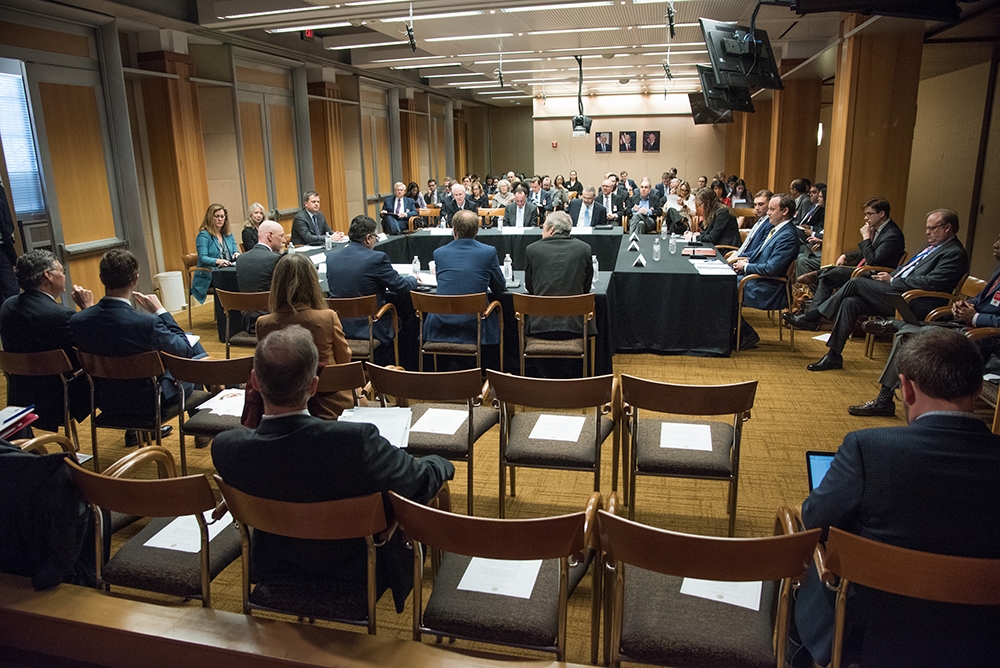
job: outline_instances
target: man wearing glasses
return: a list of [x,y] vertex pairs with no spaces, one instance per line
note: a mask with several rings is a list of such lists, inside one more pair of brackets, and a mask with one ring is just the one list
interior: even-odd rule
[[[939,209],[928,213],[925,227],[928,245],[908,262],[891,273],[879,272],[851,279],[831,298],[826,300],[801,316],[783,315],[784,321],[795,329],[817,330],[822,316],[833,320],[833,330],[827,343],[828,353],[817,362],[806,366],[809,371],[823,371],[843,368],[842,350],[859,317],[874,315],[890,318],[896,311],[889,297],[889,293],[900,293],[916,289],[951,293],[968,272],[969,262],[967,252],[957,237],[959,222],[957,213],[949,209]],[[916,317],[923,318],[931,309],[942,305],[941,300],[932,298],[922,298],[911,301],[910,306]]]

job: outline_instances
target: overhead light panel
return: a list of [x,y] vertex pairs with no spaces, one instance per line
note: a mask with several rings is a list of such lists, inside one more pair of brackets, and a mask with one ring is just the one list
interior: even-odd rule
[[347,6],[366,6],[371,5],[394,4],[402,4],[408,0],[354,0],[354,1],[342,3]]
[[532,36],[575,33],[604,32],[609,31],[619,31],[622,29],[617,26],[610,26],[606,27],[577,28],[569,29],[562,29],[535,31],[530,31],[526,33]]
[[423,78],[450,78],[461,77],[488,76],[479,72],[473,72],[471,73],[458,73],[436,74],[425,75]]
[[307,25],[269,29],[266,29],[265,32],[274,34],[296,32],[307,30],[316,30],[340,28],[345,27],[349,27],[352,23],[345,21],[341,22]]
[[383,47],[407,45],[409,44],[408,40],[404,40],[400,41],[396,41],[373,43],[335,46],[323,47],[327,50],[334,50],[355,49]]
[[615,3],[611,0],[604,0],[602,1],[580,2],[559,4],[537,5],[531,6],[504,8],[500,10],[503,13],[515,13],[539,11],[576,9],[605,6],[613,6]]
[[498,33],[496,34],[476,34],[472,35],[440,37],[426,39],[427,42],[443,42],[467,40],[475,39],[479,40],[497,38],[512,37],[514,33]]
[[[482,15],[483,11],[462,11],[458,12],[443,13],[420,15],[413,15],[412,20],[414,21],[432,19],[432,20],[441,19],[466,17]],[[390,23],[411,20],[411,17],[404,16],[402,17],[385,18],[378,20],[382,23]]]
[[371,63],[382,63],[405,62],[420,60],[432,60],[445,58],[447,56],[435,55],[429,55],[431,56],[411,57],[372,60]]
[[257,17],[309,11],[332,8],[330,5],[310,5],[310,6],[272,10],[234,14],[221,16],[216,17],[222,19],[233,19]]
[[[490,51],[492,52],[458,54],[457,57],[462,58],[489,56],[495,55],[496,51]],[[523,51],[505,51],[505,55],[521,55],[535,53],[531,50],[527,50]]]

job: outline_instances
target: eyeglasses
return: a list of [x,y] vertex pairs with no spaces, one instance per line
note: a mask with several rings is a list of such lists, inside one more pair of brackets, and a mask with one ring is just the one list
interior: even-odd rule
[[869,217],[873,217],[878,215],[878,213],[874,211],[865,211],[863,215],[867,218]]
[[931,232],[934,230],[944,226],[945,224],[941,223],[943,224],[932,225],[934,226],[928,226],[925,228],[926,232]]

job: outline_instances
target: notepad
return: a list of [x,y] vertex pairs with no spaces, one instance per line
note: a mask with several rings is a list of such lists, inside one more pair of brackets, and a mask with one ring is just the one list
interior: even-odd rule
[[570,230],[572,235],[592,235],[594,227],[574,227]]
[[703,580],[692,578],[684,578],[680,588],[681,594],[712,600],[744,608],[755,611],[759,611],[762,588],[762,582],[738,582]]
[[826,333],[811,337],[813,338],[811,339],[826,343],[829,341],[832,332],[826,332]]
[[192,333],[184,333],[190,346],[196,345],[200,340],[200,335],[196,335]]
[[716,250],[713,248],[689,247],[682,248],[681,254],[683,256],[706,257],[716,257]]
[[584,416],[542,414],[538,418],[529,436],[530,439],[567,441],[572,442],[578,441],[586,419]]
[[413,273],[412,263],[392,263],[391,265],[395,271],[401,275],[412,275]]
[[453,236],[453,229],[446,227],[434,227],[430,228],[427,228],[431,236]]
[[711,429],[709,425],[684,423],[661,422],[660,448],[669,448],[712,452]]
[[410,431],[443,435],[454,435],[457,431],[466,421],[468,417],[468,410],[462,410],[430,408],[410,427]]
[[[176,518],[144,543],[144,547],[149,547],[167,549],[191,553],[198,553],[201,549],[201,543],[200,530],[196,518],[191,515]],[[207,526],[209,542],[213,539],[234,521],[228,512],[220,520]]]
[[381,435],[394,447],[403,448],[407,447],[412,411],[407,407],[356,407],[341,414],[338,421],[374,424]]
[[530,599],[543,560],[514,561],[489,559],[473,556],[457,587],[460,590],[507,596],[525,599]]

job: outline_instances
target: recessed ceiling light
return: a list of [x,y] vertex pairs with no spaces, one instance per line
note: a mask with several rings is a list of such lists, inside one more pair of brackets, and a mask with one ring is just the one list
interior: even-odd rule
[[366,6],[370,5],[393,4],[402,4],[407,0],[354,0],[354,1],[342,3],[347,6]]
[[[490,51],[492,52],[474,53],[457,54],[457,58],[490,56],[497,55],[498,51]],[[522,51],[504,51],[504,56],[529,54],[534,53],[534,51],[528,50]]]
[[459,63],[430,63],[428,64],[414,64],[393,66],[389,69],[398,70],[423,69],[446,67],[457,67]]
[[609,26],[607,27],[575,28],[571,29],[541,30],[543,31],[530,31],[526,34],[533,36],[558,34],[579,33],[615,31],[620,30],[620,27],[614,26]]
[[554,10],[562,10],[584,8],[604,6],[610,6],[615,3],[611,0],[606,0],[602,1],[582,2],[559,4],[537,5],[520,7],[502,8],[500,12],[507,13],[513,13]]
[[325,9],[329,9],[331,5],[311,5],[311,6],[254,12],[235,14],[216,17],[222,19],[231,19],[246,18],[262,16],[277,15],[289,13],[301,12]]
[[380,19],[380,23],[388,23],[406,21],[412,20],[414,21],[430,19],[439,19],[454,18],[483,15],[483,11],[467,11],[444,13],[408,16],[395,17],[391,18]]
[[433,60],[445,58],[447,56],[435,55],[430,56],[414,57],[383,59],[372,60],[371,62],[376,63],[407,62],[421,60]]
[[424,41],[431,42],[442,42],[466,40],[476,39],[478,40],[495,38],[512,37],[514,33],[499,33],[495,34],[483,34],[465,35],[442,37],[428,38]]
[[461,77],[488,76],[484,74],[477,72],[470,73],[458,73],[436,74],[427,75],[423,78],[452,78]]
[[343,22],[329,23],[323,24],[303,25],[299,26],[270,29],[266,29],[265,32],[275,34],[282,33],[297,32],[307,30],[316,30],[349,27],[352,23],[345,21]]

